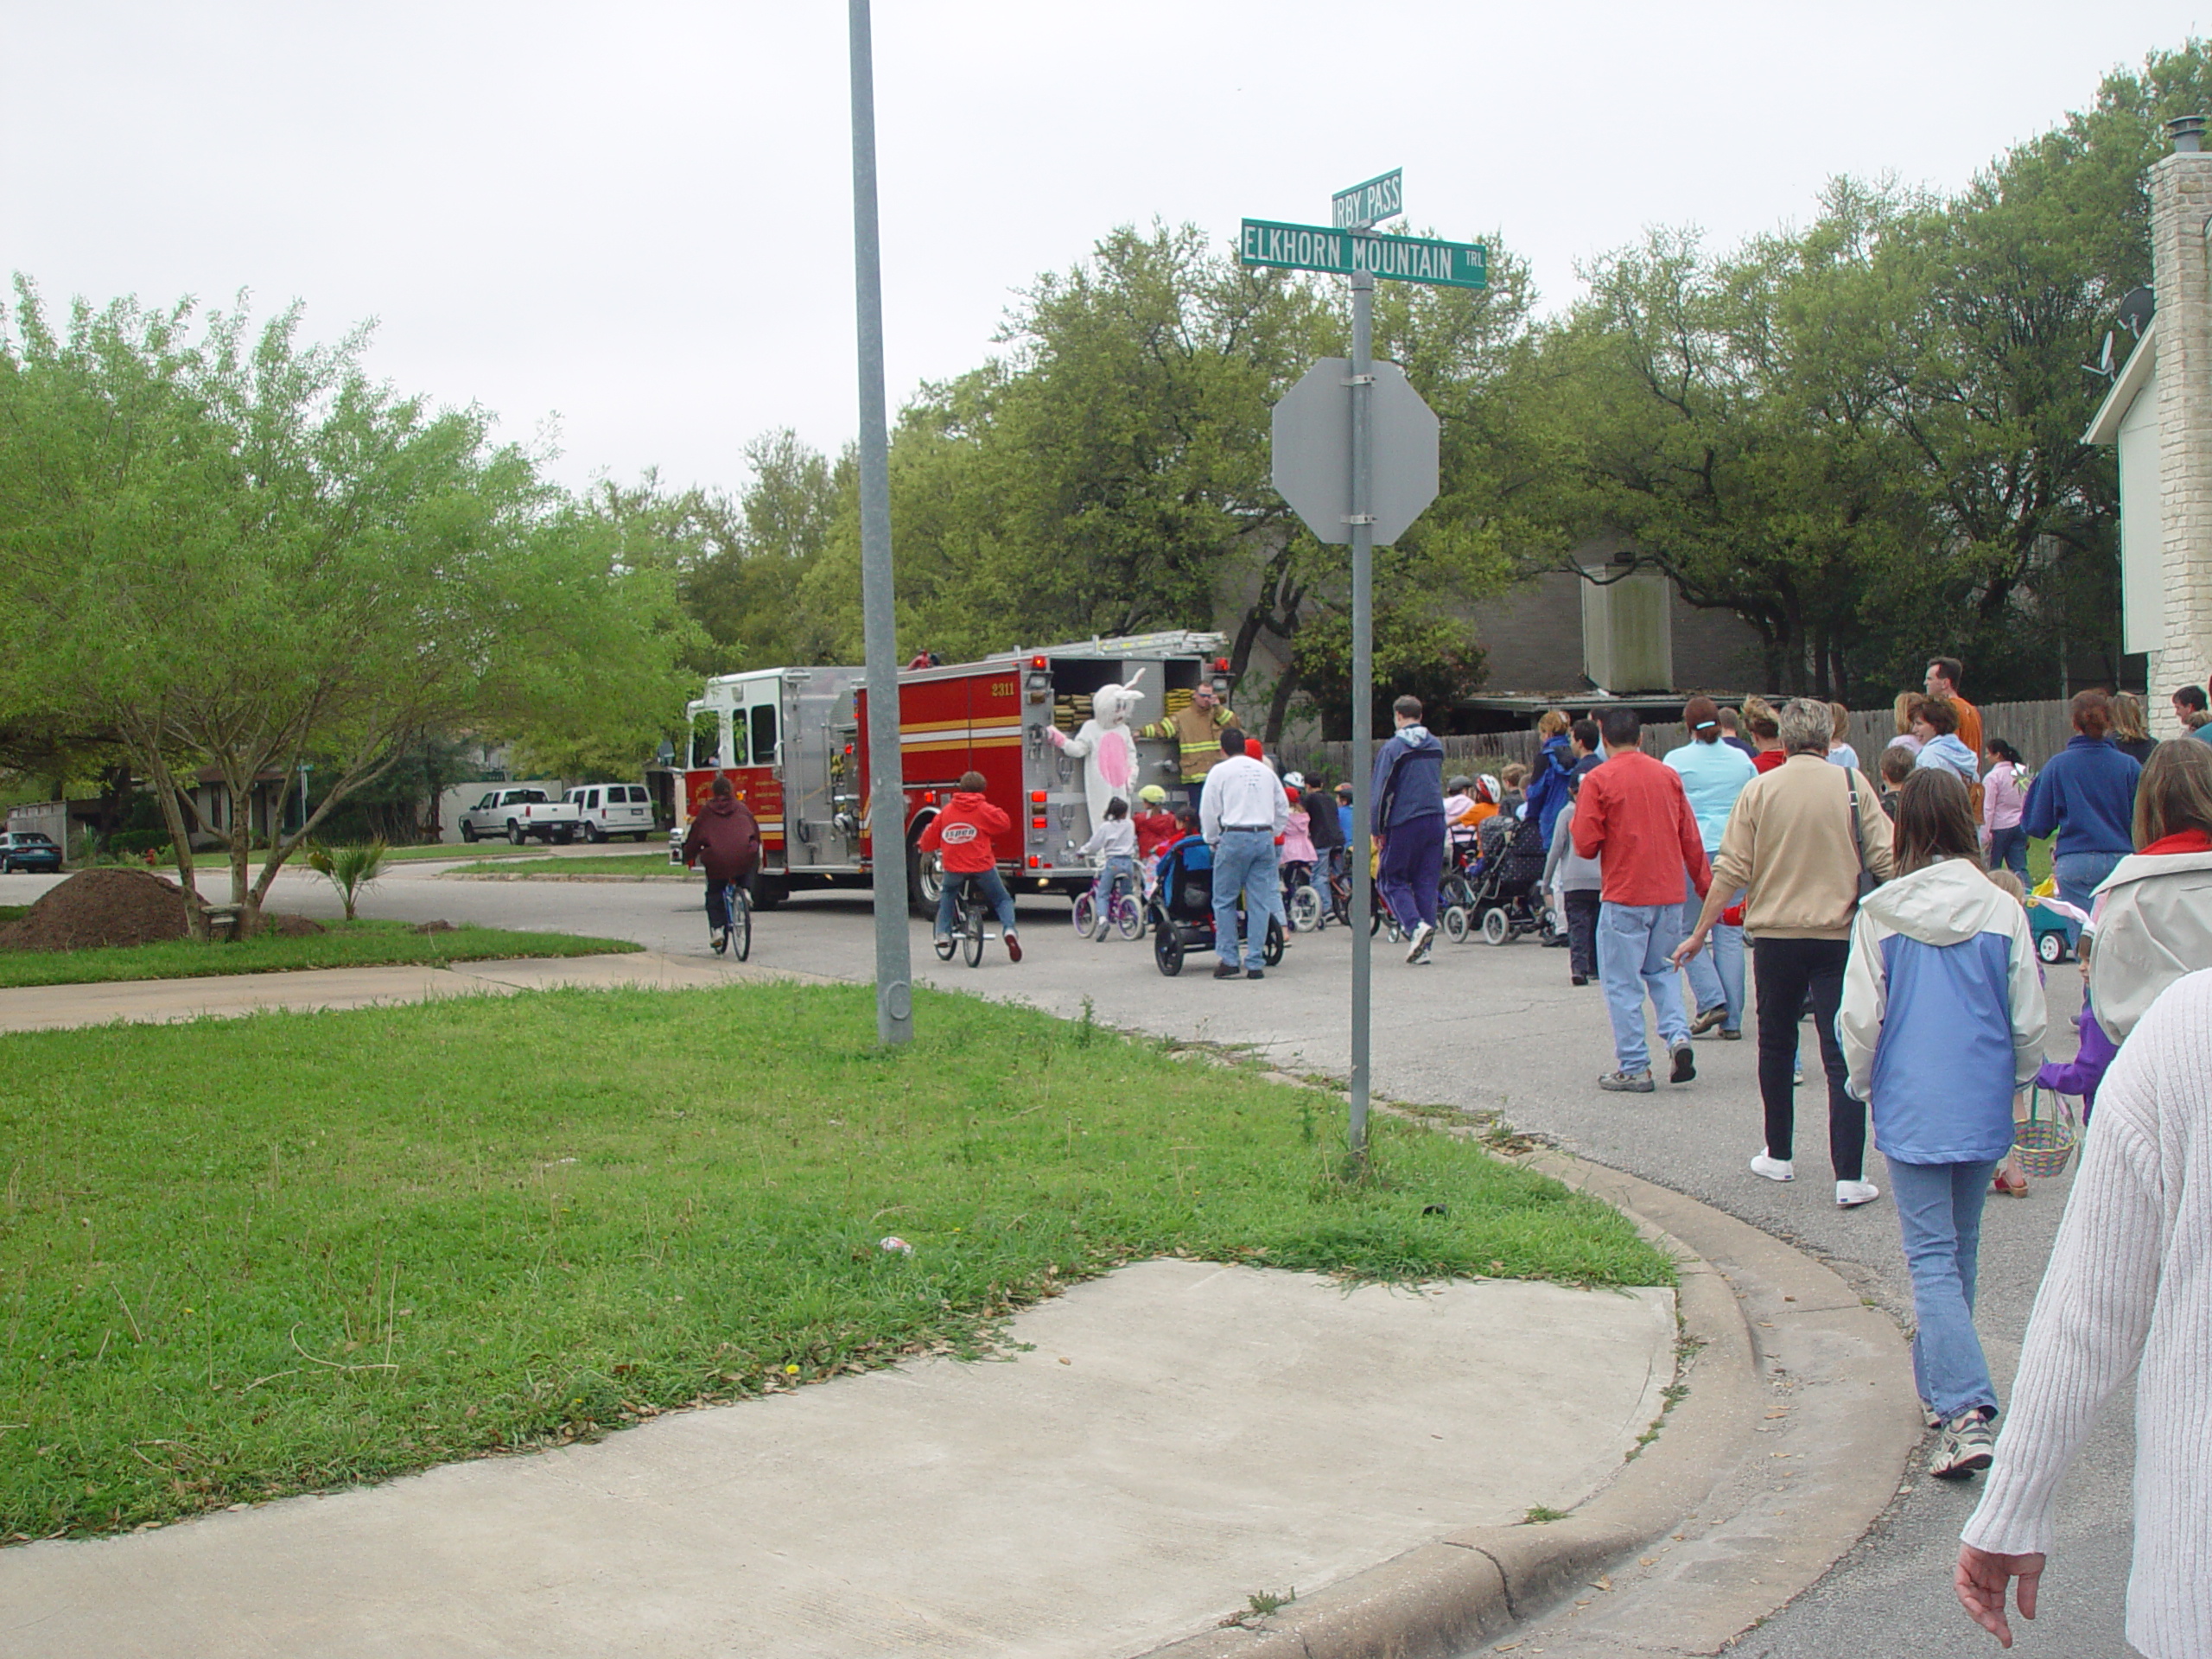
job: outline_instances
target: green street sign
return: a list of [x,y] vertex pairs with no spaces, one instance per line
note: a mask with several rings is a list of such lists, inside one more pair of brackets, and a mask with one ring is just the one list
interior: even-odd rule
[[1242,220],[1238,251],[1241,264],[1348,275],[1365,270],[1378,277],[1476,289],[1486,288],[1487,249],[1484,245],[1461,245],[1422,238],[1248,219]]
[[1402,168],[1336,194],[1332,200],[1332,225],[1336,229],[1366,231],[1378,222],[1399,216],[1403,211],[1402,171]]

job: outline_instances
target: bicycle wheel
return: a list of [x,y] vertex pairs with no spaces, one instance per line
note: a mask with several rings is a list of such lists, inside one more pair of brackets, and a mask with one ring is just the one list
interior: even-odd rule
[[970,968],[979,967],[982,958],[985,941],[982,908],[979,902],[965,908],[962,940],[964,960]]
[[1078,936],[1087,939],[1103,931],[1099,925],[1098,908],[1093,892],[1086,890],[1076,897],[1071,906],[1071,923]]
[[[954,956],[958,944],[958,933],[933,935],[933,944],[938,958],[942,961],[948,961]],[[957,918],[956,926],[959,924]]]
[[752,906],[745,888],[740,885],[733,892],[730,912],[731,918],[728,938],[730,953],[734,961],[743,962],[748,959],[752,936]]
[[1134,895],[1124,891],[1117,893],[1113,901],[1111,919],[1113,926],[1123,939],[1134,941],[1142,938],[1145,931],[1145,918],[1143,907]]
[[1340,877],[1332,877],[1330,883],[1329,903],[1330,918],[1342,925],[1349,926],[1351,919],[1351,893],[1348,881]]
[[1291,925],[1298,932],[1313,931],[1322,923],[1323,909],[1320,896],[1311,885],[1300,884],[1292,894],[1287,909]]

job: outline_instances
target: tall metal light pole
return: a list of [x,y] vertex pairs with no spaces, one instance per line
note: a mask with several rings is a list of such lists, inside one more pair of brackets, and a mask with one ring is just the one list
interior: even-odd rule
[[1374,378],[1371,333],[1375,275],[1368,269],[1351,273],[1353,321],[1351,366],[1351,554],[1352,593],[1351,770],[1354,785],[1352,961],[1349,1144],[1355,1163],[1364,1160],[1369,1109],[1372,892],[1367,873],[1371,853],[1375,804],[1370,788],[1373,698],[1371,584],[1374,518],[1372,416]]
[[865,671],[869,694],[868,795],[871,837],[879,1042],[907,1043],[912,1033],[898,668],[887,475],[887,444],[869,0],[849,0],[849,24],[859,403],[859,453]]

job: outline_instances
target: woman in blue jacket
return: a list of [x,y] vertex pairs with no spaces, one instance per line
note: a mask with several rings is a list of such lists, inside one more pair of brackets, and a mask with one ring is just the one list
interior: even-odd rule
[[2135,797],[2141,766],[2108,740],[2112,713],[2107,694],[2093,690],[2077,694],[2069,704],[2075,734],[2036,777],[2024,805],[2021,825],[2029,837],[2040,839],[2057,830],[2052,865],[2060,899],[2088,913],[2094,892],[2123,858],[2134,851],[2132,829]]
[[1863,899],[1854,923],[1837,1027],[1852,1097],[1869,1103],[1877,1140],[1888,1166],[1916,1302],[1913,1363],[1920,1395],[1944,1426],[1929,1472],[1941,1478],[1961,1478],[1991,1464],[1998,1402],[1973,1319],[1980,1217],[1993,1173],[2013,1143],[2012,1098],[2040,1069],[2048,1013],[2026,912],[1986,879],[1966,785],[1947,770],[1919,769],[1904,782],[1897,808],[1895,878]]
[[1564,710],[1553,709],[1541,717],[1537,729],[1542,745],[1526,790],[1526,817],[1538,820],[1544,846],[1548,849],[1556,820],[1570,798],[1568,779],[1577,762],[1569,741],[1570,718]]

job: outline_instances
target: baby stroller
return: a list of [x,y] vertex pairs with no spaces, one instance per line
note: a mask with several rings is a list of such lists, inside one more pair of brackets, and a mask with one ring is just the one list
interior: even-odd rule
[[[1165,976],[1179,975],[1186,953],[1217,948],[1212,899],[1211,848],[1195,836],[1176,844],[1163,855],[1147,916],[1154,932],[1155,963]],[[1281,924],[1270,915],[1262,949],[1262,960],[1268,968],[1280,963],[1285,944]]]
[[1487,944],[1499,946],[1530,931],[1548,937],[1555,930],[1538,893],[1546,855],[1540,821],[1522,820],[1501,813],[1478,826],[1478,854],[1465,873],[1466,886],[1472,890],[1467,902],[1452,904],[1442,915],[1446,936],[1458,942],[1478,931]]

